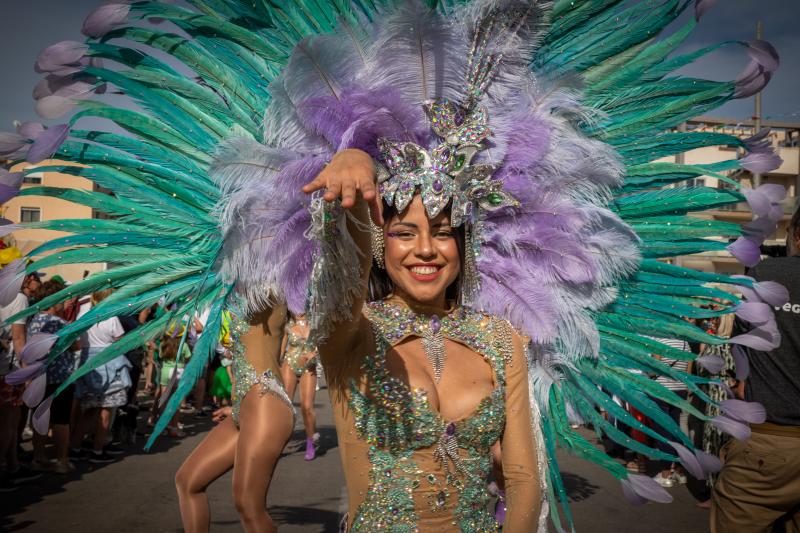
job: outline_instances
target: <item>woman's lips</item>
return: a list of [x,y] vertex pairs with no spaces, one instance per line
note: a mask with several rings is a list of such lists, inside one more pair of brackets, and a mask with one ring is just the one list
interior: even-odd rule
[[440,265],[423,264],[418,265],[412,265],[411,267],[407,267],[410,273],[411,277],[417,281],[424,282],[430,282],[436,280],[441,275],[442,269]]

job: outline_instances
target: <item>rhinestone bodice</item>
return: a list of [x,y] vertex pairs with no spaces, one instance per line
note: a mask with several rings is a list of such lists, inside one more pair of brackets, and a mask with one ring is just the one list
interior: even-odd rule
[[[361,387],[354,381],[350,387],[350,406],[357,435],[369,444],[369,459],[372,465],[369,489],[353,520],[353,531],[397,530],[415,531],[417,522],[434,518],[456,526],[462,531],[495,531],[498,525],[486,510],[489,498],[484,484],[492,465],[490,447],[502,436],[505,425],[505,364],[511,349],[507,323],[465,308],[460,308],[442,317],[415,313],[406,307],[385,301],[368,304],[365,314],[372,326],[376,347],[375,354],[365,359],[362,368],[367,385]],[[386,352],[395,344],[409,336],[424,337],[433,322],[447,339],[460,343],[484,357],[493,370],[496,386],[490,394],[483,398],[469,416],[454,421],[446,420],[432,408],[425,390],[411,387],[389,374],[385,364]]]

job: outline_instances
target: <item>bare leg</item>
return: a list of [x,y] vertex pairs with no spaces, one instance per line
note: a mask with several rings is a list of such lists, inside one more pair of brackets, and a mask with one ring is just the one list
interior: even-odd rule
[[209,531],[210,519],[206,488],[234,465],[238,432],[232,419],[228,417],[217,425],[194,450],[179,468],[175,478],[184,530],[188,533],[203,533]]
[[249,533],[271,533],[277,531],[266,510],[266,498],[274,467],[293,429],[293,417],[291,412],[283,402],[272,394],[260,395],[260,385],[256,384],[247,394],[241,404],[239,438],[237,443],[235,464],[233,476],[233,488],[234,500],[244,529]]
[[71,437],[71,448],[78,449],[82,447],[83,440],[92,424],[93,424],[99,408],[90,408],[80,413],[78,420],[75,426],[75,430]]
[[53,424],[52,427],[53,438],[55,446],[56,458],[59,462],[66,464],[68,460],[68,447],[70,432],[70,428],[69,424]]
[[294,396],[296,389],[298,381],[295,373],[291,368],[289,364],[285,363],[281,366],[280,370],[283,383],[288,396],[292,400],[294,400]]
[[314,404],[316,389],[316,374],[314,369],[310,370],[304,371],[300,379],[301,410],[303,418],[305,430],[307,438],[313,438],[316,431],[315,426],[315,419]]
[[105,443],[110,427],[111,419],[111,409],[107,408],[100,408],[98,420],[94,437],[93,448],[96,453],[102,453]]

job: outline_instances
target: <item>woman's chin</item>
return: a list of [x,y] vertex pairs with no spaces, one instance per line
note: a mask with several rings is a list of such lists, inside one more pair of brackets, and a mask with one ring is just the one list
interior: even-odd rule
[[399,291],[403,298],[407,299],[412,303],[417,303],[429,306],[435,306],[443,304],[446,287],[437,285],[432,287],[430,284],[415,283],[408,286],[404,287]]

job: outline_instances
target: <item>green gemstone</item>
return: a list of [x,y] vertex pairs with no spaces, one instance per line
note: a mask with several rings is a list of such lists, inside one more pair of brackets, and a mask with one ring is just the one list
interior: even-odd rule
[[464,165],[466,158],[464,154],[458,154],[455,158],[454,166],[454,170],[460,170]]
[[504,200],[503,196],[501,194],[494,192],[495,193],[490,193],[487,198],[490,204],[494,206],[498,206],[502,204]]

